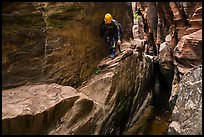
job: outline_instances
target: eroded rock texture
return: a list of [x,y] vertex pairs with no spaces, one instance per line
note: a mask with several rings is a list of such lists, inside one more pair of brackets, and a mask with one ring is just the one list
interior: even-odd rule
[[27,83],[50,83],[54,82],[59,84],[77,86],[85,79],[95,72],[95,66],[107,55],[108,51],[102,38],[99,37],[99,33],[100,25],[106,13],[110,12],[116,20],[120,22],[124,29],[124,39],[128,40],[131,35],[131,18],[128,13],[128,7],[127,3],[112,3],[108,4],[101,2],[32,2],[27,2],[17,3],[4,3],[2,9],[2,48],[3,52],[2,59],[2,84],[3,88],[8,88],[18,86]]
[[[65,132],[68,134],[121,134],[126,128],[130,127],[131,122],[127,123],[128,119],[134,117],[133,113],[145,111],[145,107],[149,104],[148,102],[151,98],[150,92],[151,84],[150,80],[152,72],[151,74],[152,69],[151,60],[146,57],[142,57],[142,62],[137,58],[137,54],[132,51],[129,44],[129,47],[126,47],[123,55],[118,55],[114,60],[110,60],[110,58],[106,58],[98,65],[99,69],[99,74],[94,76],[89,80],[85,82],[82,86],[78,88],[78,91],[88,96],[103,108],[100,112],[91,119],[89,114],[87,117],[86,122],[77,121],[77,123],[71,127],[67,126],[70,122],[68,117],[64,118],[65,123],[61,125],[58,129],[52,131],[50,134],[64,134]],[[146,102],[142,108],[138,107],[144,103],[142,102]],[[135,69],[140,70],[135,72]],[[102,117],[98,118],[99,114]],[[140,115],[139,113],[137,117]],[[97,121],[97,125],[95,122]]]
[[172,135],[202,135],[202,66],[200,66],[190,70],[185,74],[184,75],[179,83],[179,87],[177,97],[178,98],[175,105],[173,112],[172,117],[173,122],[171,123],[169,127],[168,134]]
[[[156,45],[159,52],[158,57],[143,54],[144,40],[135,39],[122,45],[123,54],[118,54],[115,59],[105,58],[109,52],[103,40],[99,36],[99,25],[103,19],[105,13],[109,12],[122,24],[124,31],[124,38],[127,39],[131,37],[131,16],[129,19],[128,7],[127,3],[97,3],[91,2],[87,3],[75,2],[42,2],[36,3],[32,2],[15,3],[3,3],[2,12],[2,55],[2,81],[3,89],[20,86],[17,88],[2,90],[2,128],[3,134],[26,134],[77,135],[81,134],[96,135],[101,134],[105,135],[109,134],[113,135],[124,134],[139,134],[143,132],[152,114],[152,107],[150,103],[153,97],[152,92],[158,91],[160,104],[164,98],[160,94],[160,89],[164,90],[163,94],[170,93],[173,75],[173,69],[178,67],[178,73],[184,74],[191,68],[200,65],[202,61],[202,17],[202,7],[200,2],[160,2],[141,2],[141,8],[144,19],[145,28],[145,32],[149,34],[150,45]],[[181,116],[181,121],[174,122],[174,125],[180,125],[175,130],[179,129],[181,134],[203,134],[200,131],[200,117],[201,109],[199,100],[194,100],[190,95],[197,96],[196,99],[200,98],[200,92],[202,89],[200,85],[201,66],[193,71],[193,69],[185,75],[179,86],[178,105],[181,110],[177,115]],[[154,86],[155,77],[155,59],[158,59],[159,69],[163,77],[162,82]],[[185,86],[190,84],[193,88],[196,84],[199,86],[189,91]],[[176,59],[173,65],[173,54]],[[197,77],[197,73],[199,78],[191,78],[191,76]],[[189,114],[193,116],[189,118]],[[185,90],[189,92],[182,92]]]
[[202,29],[201,29],[197,31],[188,35],[183,36],[179,42],[178,43],[174,50],[175,62],[174,62],[177,67],[178,67],[178,71],[182,74],[186,73],[188,70],[196,66],[198,66],[202,64]]
[[[160,69],[165,72],[164,76],[168,79],[169,87],[173,86],[172,89],[170,101],[170,105],[174,104],[179,87],[179,82],[184,74],[188,72],[189,70],[197,67],[202,64],[202,6],[202,2],[138,2],[138,5],[142,12],[144,18],[145,28],[148,38],[150,44],[148,45],[155,46],[159,49],[160,65],[165,68],[172,68],[168,66],[174,66],[174,70],[170,69],[168,71]],[[199,127],[197,123],[192,120],[190,125],[185,126],[190,128],[184,130],[188,130],[188,135],[191,130],[195,130],[193,124],[198,127]],[[178,112],[178,114],[183,115],[183,117],[188,117],[188,113],[186,113]],[[186,93],[183,91],[179,96],[184,96],[190,92]],[[176,126],[180,123],[171,123]],[[174,71],[174,77],[172,82],[172,75]],[[187,106],[189,102],[183,102]],[[199,108],[199,104],[196,104],[197,108]],[[196,134],[197,130],[191,134]],[[165,59],[164,63],[160,62]],[[165,41],[169,41],[168,45]],[[178,128],[186,128],[182,126]],[[167,46],[169,48],[163,48]],[[170,85],[171,81],[173,85]],[[173,57],[172,54],[172,49],[173,51]],[[182,134],[187,134],[183,132]],[[180,105],[178,109],[181,107]]]
[[2,91],[2,128],[3,134],[22,134],[26,135],[31,134],[44,134],[52,127],[56,125],[57,121],[74,105],[75,101],[80,100],[80,94],[74,88],[67,86],[63,86],[56,84],[46,84],[42,85],[35,85],[23,86],[16,88]]
[[155,45],[160,44],[165,41],[165,37],[169,34],[171,34],[173,38],[174,42],[172,41],[173,42],[172,47],[174,48],[177,43],[182,37],[182,36],[187,35],[196,31],[197,31],[202,28],[202,3],[200,2],[137,2],[141,4],[139,4],[138,8],[140,8],[143,16],[144,17],[145,31],[147,33],[152,33],[153,36],[149,38],[152,39]]
[[[152,96],[151,93],[151,88],[152,84],[151,82],[153,71],[153,64],[150,58],[139,53],[134,49],[131,48],[131,44],[124,43],[122,49],[124,53],[118,55],[115,59],[105,58],[98,66],[98,74],[92,76],[91,78],[76,89],[56,84],[36,85],[24,86],[7,90],[3,90],[2,100],[3,104],[2,118],[4,134],[61,134],[65,135],[92,134],[121,134],[126,128],[126,130],[133,125],[145,110],[150,102]],[[143,124],[137,128],[139,129]]]

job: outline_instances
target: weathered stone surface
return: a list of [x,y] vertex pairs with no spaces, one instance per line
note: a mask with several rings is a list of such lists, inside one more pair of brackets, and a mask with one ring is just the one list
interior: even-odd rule
[[87,98],[87,96],[84,97],[84,94],[80,93],[81,96],[79,100],[77,100],[75,104],[73,106],[60,120],[60,121],[56,127],[47,134],[52,135],[91,135],[98,134],[98,129],[101,125],[102,120],[103,122],[104,112],[104,108],[96,102],[90,98]]
[[[116,80],[113,77],[115,74],[112,72],[108,72],[108,70],[111,71],[110,70],[114,71],[116,67],[118,64],[115,62],[119,62],[122,57],[122,55],[118,55],[113,61],[109,58],[105,58],[101,63],[99,66],[103,66],[100,70],[97,75],[93,75],[90,79],[86,81],[79,87],[77,89],[79,92],[84,94],[88,96],[96,103],[93,107],[93,112],[89,111],[87,111],[85,115],[84,112],[80,112],[82,113],[80,117],[78,116],[78,112],[74,109],[67,113],[65,117],[63,117],[61,123],[58,128],[53,130],[48,134],[53,134],[57,135],[62,134],[72,134],[77,135],[84,134],[82,135],[91,134],[101,134],[101,131],[102,125],[105,121],[105,117],[106,119],[110,115],[111,111],[114,107],[115,98],[116,94],[115,89],[112,87],[115,87],[112,82]],[[72,115],[76,115],[75,118],[70,118],[70,116],[73,117]],[[115,66],[112,65],[117,64]],[[112,101],[109,100],[112,99]],[[81,109],[83,109],[82,106]]]
[[[129,116],[127,123],[124,130],[125,134],[137,134],[141,132],[143,132],[142,129],[145,125],[147,123],[143,122],[148,119],[149,116],[150,118],[151,113],[147,113],[147,115],[143,117],[144,116],[140,117],[144,112],[148,111],[147,108],[149,105],[152,99],[152,94],[150,94],[153,83],[152,81],[153,77],[153,68],[154,70],[153,64],[153,60],[151,59],[147,56],[145,56],[142,51],[138,51],[137,53],[136,51],[136,55],[138,58],[136,61],[138,62],[135,67],[137,69],[136,74],[132,73],[135,75],[131,75],[136,77],[134,87],[134,92],[130,94],[135,96],[134,97],[132,104],[132,107],[128,109],[130,109]],[[142,41],[138,39],[134,39],[133,43],[139,43]],[[139,56],[138,57],[138,52],[142,52],[142,54]],[[141,45],[137,45],[136,50],[137,51],[138,47],[141,47]],[[132,133],[128,132],[133,129],[134,133],[130,132]],[[139,119],[143,119],[142,121]],[[124,107],[124,104],[120,104],[123,105]],[[130,97],[129,101],[131,99]]]
[[174,18],[175,19],[173,19],[176,25],[176,28],[178,33],[178,37],[179,41],[180,39],[184,34],[184,33],[188,26],[187,27],[188,23],[187,19],[188,19],[185,13],[183,8],[182,3],[176,2],[171,2],[169,3],[170,5],[172,13],[173,11]]
[[148,33],[152,32],[153,34],[154,41],[155,45],[160,44],[163,42],[164,42],[165,37],[168,33],[168,30],[171,25],[173,25],[174,16],[172,11],[170,7],[170,4],[166,2],[141,2],[141,7],[144,18],[145,30],[146,33]]
[[[144,19],[144,25],[145,29],[144,30],[146,34],[151,33],[152,33],[153,37],[148,36],[149,41],[155,45],[159,45],[163,42],[165,41],[165,37],[170,34],[171,34],[172,38],[171,44],[173,48],[175,47],[177,43],[182,37],[183,36],[189,34],[198,30],[202,28],[202,6],[201,2],[137,2],[137,8],[140,8],[142,15]],[[170,26],[174,26],[174,33],[169,32]]]
[[[3,134],[9,134],[13,135],[20,134],[26,135],[53,134],[94,134],[96,131],[95,127],[100,124],[101,121],[98,119],[104,114],[101,106],[96,103],[91,99],[87,96],[79,92],[75,89],[71,87],[67,86],[63,86],[56,84],[47,84],[45,85],[37,85],[23,86],[16,88],[8,90],[4,90],[2,97],[2,124]],[[66,130],[58,130],[64,127],[62,126],[63,122],[66,127]]]
[[106,58],[98,65],[103,67],[99,69],[98,74],[94,75],[75,90],[74,88],[53,84],[37,85],[23,86],[8,90],[2,90],[3,94],[2,117],[4,134],[53,134],[57,135],[62,134],[76,135],[83,134],[121,134],[125,129],[127,129],[137,121],[141,113],[145,111],[152,97],[150,93],[151,89],[152,70],[153,72],[152,60],[148,57],[141,54],[141,59],[138,58],[138,53],[137,48],[133,49],[131,48],[131,44],[124,43],[121,47],[123,54],[118,54],[115,59]]
[[92,78],[90,82],[86,85],[81,88],[80,87],[80,92],[81,92],[88,96],[94,100],[102,104],[105,104],[108,100],[108,99],[112,85],[112,81],[114,74],[113,72],[108,72],[104,74],[103,73],[95,76],[96,77]]
[[[69,124],[72,118],[68,117],[76,112],[73,110],[70,115],[69,113],[63,118],[62,123],[58,128],[50,132],[50,134],[108,134],[119,134],[123,132],[125,127],[128,129],[130,125],[137,121],[139,116],[145,109],[151,99],[150,93],[147,97],[148,92],[150,92],[151,84],[151,73],[152,67],[151,60],[144,56],[141,62],[137,57],[136,52],[133,51],[132,54],[128,54],[132,50],[130,44],[125,43],[121,46],[124,54],[119,54],[115,59],[105,58],[98,66],[100,67],[98,74],[94,75],[87,81],[77,88],[78,91],[86,95],[94,101],[97,105],[94,110],[95,113],[87,112],[86,117],[80,120],[76,120],[76,124]],[[131,121],[132,117],[133,117],[136,113],[138,117]],[[127,123],[127,118],[132,122]],[[143,105],[142,109],[138,106]],[[130,118],[126,117],[130,114]],[[138,109],[140,114],[138,114]]]
[[[149,119],[150,119],[153,114],[153,106],[148,106],[145,110],[144,112],[144,109],[140,109],[143,111],[138,112],[137,121],[134,125],[131,125],[131,126],[128,130],[123,133],[123,135],[143,135],[144,132]],[[142,115],[142,117],[139,117],[139,115]]]
[[160,70],[164,78],[164,80],[169,88],[170,89],[171,89],[172,81],[173,81],[174,71],[174,67],[173,60],[174,62],[173,54],[173,50],[170,44],[169,43],[171,42],[165,42],[160,45],[159,53],[158,57],[159,61]]
[[22,86],[20,87],[2,91],[2,128],[3,134],[46,134],[50,128],[53,128],[62,116],[70,109],[71,109],[75,102],[81,96],[74,88],[67,86],[61,86],[57,84],[45,84],[43,85],[36,85]]
[[202,135],[202,65],[195,68],[190,69],[187,73],[186,72],[179,83],[179,86],[177,95],[178,99],[177,98],[176,103],[172,114],[172,118],[173,122],[171,123],[169,127],[168,134],[178,135]]
[[8,3],[3,6],[2,11],[2,87],[10,87],[22,85],[29,81],[40,78],[42,76],[43,62],[45,40],[46,36],[46,32],[45,27],[46,25],[43,19],[42,13],[38,12],[34,5],[27,3],[17,3]]
[[124,31],[124,39],[128,40],[132,34],[131,33],[131,25],[132,21],[128,13],[128,4],[119,2],[115,3],[95,2],[26,2],[19,3],[15,2],[13,3],[7,3],[3,4],[2,15],[2,49],[3,53],[2,58],[2,84],[3,88],[8,88],[30,83],[30,84],[38,82],[56,83],[66,85],[77,86],[85,79],[95,72],[95,67],[104,57],[108,55],[108,48],[105,44],[103,39],[99,37],[100,24],[107,12],[111,13],[115,19],[119,21],[123,27]]
[[134,25],[132,27],[133,39],[140,38],[138,39],[143,39],[144,37],[144,26],[142,16],[141,17],[139,20],[134,19]]
[[[195,4],[197,5],[195,7],[194,5],[195,11],[195,13],[194,11],[191,18],[188,19],[190,19],[189,24],[190,22],[190,26],[187,30],[186,28],[185,35],[187,35],[194,32],[199,31],[197,30],[202,29],[202,4],[201,6],[199,2]],[[192,8],[192,4],[190,7]],[[189,11],[188,9],[187,11]]]
[[[108,58],[101,59],[107,55],[102,41],[98,36],[98,24],[103,20],[103,16],[109,8],[114,18],[119,20],[124,27],[125,33],[125,37],[128,38],[130,27],[129,21],[126,15],[126,7],[124,3],[116,3],[115,4],[97,3],[65,2],[61,3],[55,2],[51,3],[47,2],[39,3],[17,3],[3,4],[3,42],[5,46],[3,46],[4,53],[2,57],[3,61],[3,83],[4,87],[9,87],[21,85],[27,82],[33,83],[38,82],[59,83],[65,85],[78,85],[85,79],[95,72],[96,75],[94,75],[75,90],[74,88],[53,84],[23,86],[15,89],[3,90],[4,94],[4,103],[2,107],[2,118],[3,134],[39,134],[62,135],[85,135],[112,134],[116,135],[121,134],[142,134],[149,123],[153,111],[149,105],[152,100],[152,93],[156,89],[153,87],[155,73],[153,64],[155,57],[143,54],[144,40],[135,39],[122,45],[123,54],[117,54],[116,58],[112,59]],[[171,14],[169,3],[150,2],[144,2],[145,10],[142,11],[145,17],[149,21],[147,27],[153,34],[151,41],[159,44],[163,42],[165,36],[167,36],[167,41],[171,43],[173,33],[167,32],[173,21],[172,17],[177,14]],[[160,44],[160,53],[159,58],[162,74],[169,81],[165,83],[171,83],[172,75],[172,54],[170,45],[166,44]],[[182,16],[179,15],[174,25],[178,27],[184,26],[184,31],[187,27],[183,23]],[[19,24],[22,20],[28,24],[23,31],[15,32],[24,25]],[[33,20],[23,17],[28,15],[25,12],[29,15],[35,15],[39,17]],[[193,19],[200,17],[200,9],[197,9]],[[16,22],[16,27],[13,32],[13,28],[6,23]],[[162,95],[159,102],[165,100]],[[191,107],[196,108],[190,100]],[[165,87],[158,90],[163,90],[167,93]],[[35,43],[36,39],[40,39],[40,42]],[[30,24],[36,24],[33,29]],[[165,85],[163,80],[159,85]],[[8,91],[13,91],[9,94],[5,95]],[[180,36],[184,35],[179,30]],[[36,53],[25,58],[31,53]],[[22,47],[15,44],[23,44]],[[174,122],[173,126],[179,124]],[[188,6],[185,12],[188,13]],[[177,127],[178,130],[184,127]],[[193,10],[188,14],[193,14]],[[15,36],[10,39],[10,35]],[[47,106],[47,108],[42,108],[42,106]],[[31,46],[27,43],[31,42]],[[43,39],[38,38],[43,36]],[[98,64],[97,68],[94,67]]]
[[186,73],[190,68],[200,65],[202,62],[202,29],[200,30],[195,32],[189,35],[183,36],[179,42],[178,43],[174,50],[175,61],[175,65],[177,65],[178,69],[178,71],[182,74]]
[[[197,30],[202,29],[202,6],[200,6],[196,8],[194,14],[193,12],[192,18],[189,18],[192,20],[189,21],[190,25],[190,29],[189,27],[185,32],[185,35],[187,35],[194,32],[199,31]],[[199,5],[198,3],[197,5]]]
[[196,31],[202,28],[202,14],[201,9],[202,11],[202,6],[201,2],[170,2],[170,6],[172,11],[174,15],[174,19],[176,23],[178,34],[178,38],[179,40],[183,37],[181,36],[187,35]]

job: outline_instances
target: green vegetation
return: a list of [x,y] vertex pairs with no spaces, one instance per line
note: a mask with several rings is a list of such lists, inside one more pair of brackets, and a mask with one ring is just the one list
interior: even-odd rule
[[101,71],[101,69],[96,67],[94,72],[97,76]]

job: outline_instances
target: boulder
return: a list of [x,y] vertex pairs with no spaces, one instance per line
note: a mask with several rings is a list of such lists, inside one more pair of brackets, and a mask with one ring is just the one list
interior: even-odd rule
[[81,98],[86,98],[85,96],[81,95],[73,88],[69,86],[63,86],[52,83],[54,84],[31,85],[18,87],[13,89],[3,90],[2,95],[2,134],[13,135],[21,134],[28,135],[47,134],[49,130],[56,126],[62,116],[66,114],[66,112],[74,106],[74,104],[80,100],[84,100]]
[[179,83],[179,86],[177,94],[177,98],[172,114],[172,122],[169,127],[168,132],[169,135],[202,135],[202,65],[191,69],[186,73],[184,74]]
[[198,66],[202,63],[202,29],[200,29],[200,30],[188,35],[182,37],[180,41],[178,43],[174,50],[175,61],[174,64],[178,67],[178,71],[182,74],[186,73],[189,69],[193,67]]

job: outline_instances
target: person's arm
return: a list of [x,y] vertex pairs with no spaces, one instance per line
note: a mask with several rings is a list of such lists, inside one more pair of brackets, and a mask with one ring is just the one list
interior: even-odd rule
[[118,33],[118,44],[120,45],[122,43],[123,31],[122,27],[120,23],[118,23],[119,28]]

